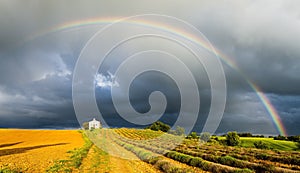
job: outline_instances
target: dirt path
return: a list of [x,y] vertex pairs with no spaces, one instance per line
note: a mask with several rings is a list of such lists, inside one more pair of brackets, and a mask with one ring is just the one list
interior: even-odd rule
[[104,152],[94,145],[93,146],[90,150],[86,158],[84,158],[79,170],[78,171],[78,172],[89,173],[95,173],[106,172],[110,172],[109,162],[109,158],[108,154]]
[[161,172],[151,165],[140,160],[139,160],[137,156],[124,148],[115,143],[114,141],[109,138],[105,130],[100,133],[99,138],[100,138],[99,143],[96,143],[90,150],[87,157],[84,159],[79,172],[90,173],[96,173],[94,172],[105,173],[107,172],[112,173],[154,173]]
[[151,165],[144,162],[139,159],[136,155],[122,147],[115,143],[109,136],[105,134],[105,135],[107,142],[107,150],[111,156],[110,158],[111,172],[119,173],[124,172],[129,173],[127,172],[140,173],[154,173],[161,172],[155,168]]

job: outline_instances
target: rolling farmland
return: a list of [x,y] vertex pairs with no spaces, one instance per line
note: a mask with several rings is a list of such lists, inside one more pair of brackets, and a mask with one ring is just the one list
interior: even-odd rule
[[213,143],[201,143],[197,140],[187,139],[183,137],[150,130],[119,128],[121,129],[99,129],[91,131],[61,130],[0,130],[0,172],[93,172],[111,172],[115,173],[122,172],[147,172],[151,173],[162,172],[194,172],[198,173],[207,172],[291,172],[300,172],[300,156],[298,151],[292,151],[288,147],[293,147],[294,143],[286,141],[275,141],[271,139],[263,138],[262,140],[269,141],[272,146],[282,147],[282,150],[276,149],[275,150],[250,148],[252,142],[260,139],[256,138],[242,138],[248,143],[248,148],[244,147],[231,147]]

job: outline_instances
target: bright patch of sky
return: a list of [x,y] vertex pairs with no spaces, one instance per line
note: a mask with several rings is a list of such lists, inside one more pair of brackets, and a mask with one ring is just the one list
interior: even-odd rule
[[109,72],[107,73],[109,74],[105,75],[101,73],[97,74],[95,77],[95,83],[96,87],[102,88],[106,88],[117,87],[119,86],[119,83],[115,80],[115,76]]

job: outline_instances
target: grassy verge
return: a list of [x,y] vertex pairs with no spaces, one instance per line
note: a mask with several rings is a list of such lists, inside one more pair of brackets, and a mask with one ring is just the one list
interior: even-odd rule
[[[107,153],[103,151],[97,147],[95,147],[94,150],[95,154],[92,161],[92,168],[96,173],[96,169],[99,168],[100,165],[103,164],[107,166],[109,164],[108,153]],[[103,159],[98,159],[101,158]]]
[[85,143],[83,147],[73,150],[67,152],[71,154],[71,156],[66,160],[59,160],[54,163],[54,165],[47,169],[46,172],[51,173],[64,172],[68,173],[73,171],[74,170],[79,168],[82,162],[83,158],[84,158],[87,156],[88,152],[92,146],[93,144],[86,135],[87,134],[80,132],[81,133]]
[[5,168],[1,167],[0,169],[0,173],[19,173],[23,171],[17,170],[13,170],[9,168],[3,167]]

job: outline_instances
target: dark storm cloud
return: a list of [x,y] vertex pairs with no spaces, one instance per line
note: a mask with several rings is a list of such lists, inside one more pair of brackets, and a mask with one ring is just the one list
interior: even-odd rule
[[[300,14],[298,1],[226,1],[226,3],[215,1],[173,1],[169,0],[162,2],[139,1],[131,2],[107,1],[72,2],[62,1],[49,1],[45,2],[37,1],[1,1],[0,10],[0,127],[53,128],[78,127],[72,104],[71,88],[73,71],[77,59],[82,48],[86,42],[101,26],[51,33],[28,41],[31,36],[63,23],[96,17],[119,16],[127,16],[148,13],[156,13],[174,16],[187,21],[195,26],[221,51],[228,55],[237,65],[241,72],[236,71],[224,63],[224,68],[227,81],[228,93],[226,107],[222,122],[218,130],[221,133],[229,130],[248,131],[255,133],[264,133],[273,134],[277,132],[264,106],[243,77],[246,76],[264,91],[276,108],[290,134],[300,133],[297,123],[299,123],[300,67]],[[156,88],[166,90],[163,86],[171,84],[163,82],[152,84],[142,79],[136,81],[131,93],[132,103],[137,110],[143,112],[149,110],[148,99],[149,92]],[[208,82],[202,82],[206,75],[201,76],[203,69],[199,67],[199,71],[195,70],[201,94],[201,112],[195,130],[201,130],[205,121],[207,113],[210,107],[210,91],[208,91]],[[165,93],[169,95],[170,101],[165,120],[173,121],[178,108],[178,98],[176,94],[176,87],[172,86]],[[109,94],[104,94],[111,91],[101,89],[99,96],[103,102],[105,109],[100,111],[108,115],[112,122],[116,120],[113,114],[117,114],[111,104]],[[116,62],[112,61],[104,69],[108,70],[113,69]]]
[[219,48],[235,61],[237,65],[246,76],[263,88],[265,92],[270,92],[280,94],[300,94],[300,79],[298,74],[300,66],[300,52],[298,43],[300,42],[300,29],[299,11],[294,8],[294,6],[299,6],[296,1],[275,1],[278,3],[268,3],[271,1],[242,1],[244,2],[234,3],[219,4],[212,2],[205,10],[199,11],[199,15],[197,15],[198,27],[212,42],[215,46]]

